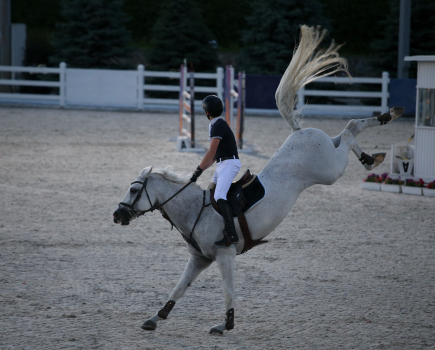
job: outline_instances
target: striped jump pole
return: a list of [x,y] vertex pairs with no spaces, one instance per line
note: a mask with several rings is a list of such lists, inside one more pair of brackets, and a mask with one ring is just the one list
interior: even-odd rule
[[[195,134],[194,130],[195,128],[194,119],[195,115],[194,106],[194,73],[192,70],[189,74],[189,93],[187,90],[187,68],[182,64],[180,68],[180,82],[179,105],[179,136],[187,136],[190,140],[190,147],[193,148],[195,147]],[[185,127],[185,124],[189,124],[190,126]]]
[[233,125],[234,113],[234,103],[237,101],[236,139],[239,150],[243,148],[244,115],[245,113],[245,85],[246,77],[245,72],[240,72],[239,71],[237,85],[234,79],[234,68],[231,66],[227,66],[225,76],[225,89],[224,93],[225,99],[225,118],[229,126],[232,127]]

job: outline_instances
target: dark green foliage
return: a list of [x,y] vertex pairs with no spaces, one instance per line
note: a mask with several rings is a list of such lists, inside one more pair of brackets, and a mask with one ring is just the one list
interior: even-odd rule
[[[159,16],[161,8],[161,2],[157,2],[154,0],[124,0],[124,4],[123,9],[130,19],[126,24],[127,29],[131,31],[134,42],[142,46],[147,46],[150,42],[152,29],[155,24],[157,19]],[[166,0],[162,0],[163,3]]]
[[152,68],[156,70],[177,70],[186,58],[189,69],[192,63],[194,70],[200,72],[213,70],[217,65],[218,61],[217,50],[210,42],[215,39],[208,27],[203,23],[200,11],[194,2],[190,0],[167,0],[163,7],[162,13],[153,29],[152,50],[149,58],[149,62]]
[[[376,55],[375,68],[379,71],[388,71],[391,77],[397,76],[398,56],[399,14],[400,10],[400,2],[396,0],[389,0],[389,11],[385,16],[385,20],[381,21],[379,31],[379,39],[372,43],[372,49]],[[411,19],[410,48],[410,55],[433,55],[435,52],[435,28],[433,24],[435,21],[435,0],[412,0]],[[415,78],[416,74],[416,64],[412,63],[409,78]]]
[[257,0],[252,3],[253,13],[247,19],[249,29],[244,32],[243,38],[246,48],[243,53],[241,61],[241,65],[248,73],[265,74],[282,74],[287,67],[291,58],[296,43],[299,37],[300,27],[302,24],[327,26],[327,22],[322,15],[322,6],[317,0]]
[[371,55],[370,43],[379,37],[379,27],[378,23],[385,18],[385,14],[389,11],[388,1],[382,0],[319,0],[323,5],[323,10],[324,16],[330,20],[331,31],[330,36],[338,43],[345,44],[340,50],[340,56],[352,55],[367,56]]
[[50,58],[53,63],[57,63],[64,60],[69,66],[87,68],[118,67],[123,67],[123,59],[127,57],[130,51],[128,47],[130,40],[129,32],[124,27],[124,23],[128,20],[122,11],[122,1],[116,0],[111,1],[103,0],[62,0],[62,15],[65,22],[57,24],[57,29],[53,37],[53,44],[55,48],[55,55]]
[[251,14],[252,10],[249,0],[195,0],[201,10],[204,21],[213,33],[214,34],[219,45],[219,49],[225,51],[230,49],[238,51],[238,48],[242,45],[241,38],[242,33],[246,26],[246,18]]

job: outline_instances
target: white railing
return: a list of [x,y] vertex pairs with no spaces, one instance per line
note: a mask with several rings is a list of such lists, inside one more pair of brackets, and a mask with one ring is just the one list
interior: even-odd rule
[[[65,106],[65,86],[66,64],[62,62],[58,68],[34,67],[8,66],[0,66],[0,71],[13,73],[11,79],[0,79],[0,85],[21,86],[55,87],[59,88],[59,94],[37,94],[15,93],[0,93],[0,100],[34,100],[57,101],[61,107]],[[14,78],[15,74],[14,73],[24,73],[47,74],[58,74],[59,76],[58,81],[46,81],[24,80]]]
[[[147,91],[154,91],[179,92],[181,73],[177,72],[147,71],[143,65],[139,65],[137,70],[123,71],[116,70],[74,69],[67,68],[66,63],[61,63],[59,68],[0,66],[0,72],[11,72],[12,79],[0,79],[0,85],[19,86],[33,86],[59,88],[58,94],[0,93],[0,101],[13,102],[20,102],[51,103],[62,107],[75,105],[95,107],[118,107],[133,108],[141,110],[158,106],[173,106],[170,108],[177,108],[180,99],[160,98],[147,97]],[[309,90],[304,88],[298,91],[299,98],[297,108],[304,108],[304,114],[322,114],[333,113],[337,114],[350,112],[361,113],[388,112],[388,97],[389,75],[385,71],[380,78],[366,78],[326,77],[316,81],[320,83],[351,84],[378,84],[382,86],[380,92],[351,91]],[[346,105],[304,104],[307,96],[343,97],[364,98],[378,98],[382,101],[380,106]],[[195,86],[195,92],[215,94],[224,101],[224,70],[220,66],[215,73],[195,73],[195,80],[202,79],[208,79],[216,82],[211,86]],[[52,74],[58,74],[58,81],[42,81],[14,79],[15,73]],[[166,78],[175,80],[173,85],[151,84],[146,80],[150,78]],[[277,112],[277,110],[247,109],[247,113],[260,113]],[[185,87],[187,83],[187,70],[184,75]],[[200,100],[195,100],[196,105],[200,106]],[[235,98],[231,94],[231,99]],[[229,103],[231,107],[234,103]]]
[[[146,91],[153,91],[180,92],[180,86],[181,72],[146,71],[143,65],[138,65],[138,78],[139,86],[138,90],[139,100],[138,109],[143,109],[146,104],[154,104],[179,105],[179,99],[157,98],[151,98],[146,96]],[[223,79],[224,77],[223,68],[218,67],[215,73],[195,73],[195,80],[201,79],[214,80],[216,85],[212,86],[195,86],[195,92],[215,94],[220,98],[223,99]],[[178,79],[178,85],[146,84],[146,77],[159,78],[167,78]],[[188,76],[186,67],[184,67],[184,86],[187,86],[187,82]],[[202,100],[195,100],[198,104],[196,105],[201,105]],[[145,92],[145,97],[142,96]]]
[[[118,105],[124,107],[142,110],[151,105],[178,105],[179,99],[155,98],[146,96],[148,91],[166,91],[179,92],[180,88],[179,80],[181,76],[180,72],[146,71],[143,65],[139,65],[136,71],[97,70],[93,69],[86,70],[86,80],[82,82],[83,88],[80,95],[80,84],[83,74],[82,70],[66,68],[66,64],[62,62],[58,68],[7,66],[0,66],[0,72],[44,74],[59,74],[58,81],[41,81],[18,79],[0,79],[0,85],[19,86],[33,86],[59,88],[59,94],[0,93],[0,101],[15,102],[39,102],[44,101],[57,104],[61,107],[75,105],[105,107],[104,101],[113,99],[114,103],[110,107]],[[195,86],[196,92],[215,94],[223,100],[223,81],[224,77],[223,68],[219,67],[215,73],[195,73],[195,79],[206,79],[216,81],[212,86]],[[176,85],[147,84],[147,78],[167,78],[177,80]],[[112,90],[107,86],[107,82],[103,82],[102,76],[107,76],[107,80],[113,80]],[[111,78],[111,74],[119,73],[123,73],[124,79],[117,77]],[[95,94],[95,98],[91,100],[88,95],[89,91]],[[134,83],[129,80],[133,73]],[[133,103],[131,96],[136,96]],[[73,77],[79,77],[79,82]],[[126,103],[126,96],[130,97]],[[202,100],[196,100],[199,104]],[[79,102],[82,97],[83,103]],[[66,79],[67,75],[71,78]]]
[[[383,72],[382,78],[354,78],[350,79],[349,77],[327,77],[317,80],[316,83],[355,84],[381,84],[381,91],[377,92],[351,91],[316,90],[308,90],[304,87],[298,91],[298,100],[297,109],[303,109],[305,114],[320,112],[324,113],[331,112],[344,111],[379,112],[383,113],[388,112],[388,102],[389,94],[388,89],[390,80],[389,79],[389,72]],[[305,96],[345,97],[362,98],[377,98],[381,99],[381,106],[350,105],[341,105],[305,104]]]

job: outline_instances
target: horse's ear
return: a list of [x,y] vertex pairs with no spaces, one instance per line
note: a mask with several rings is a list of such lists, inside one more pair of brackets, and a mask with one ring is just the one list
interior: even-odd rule
[[153,166],[149,166],[151,167],[144,168],[141,172],[140,176],[144,178],[145,179],[151,174]]

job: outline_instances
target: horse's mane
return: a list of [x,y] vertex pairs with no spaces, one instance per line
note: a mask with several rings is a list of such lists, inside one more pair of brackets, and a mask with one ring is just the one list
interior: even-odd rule
[[[157,167],[152,169],[152,173],[155,173],[161,175],[166,179],[171,182],[181,184],[187,184],[190,180],[191,174],[184,174],[177,172],[176,172],[172,169],[173,168],[169,166],[164,168],[160,167]],[[149,166],[141,171],[140,176],[142,176],[145,172],[149,170]]]

